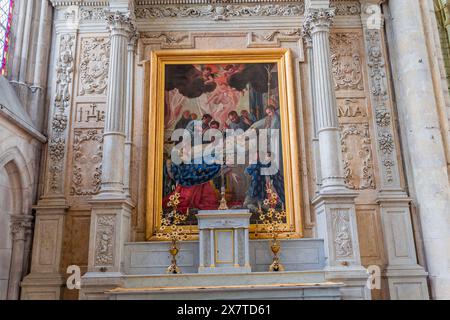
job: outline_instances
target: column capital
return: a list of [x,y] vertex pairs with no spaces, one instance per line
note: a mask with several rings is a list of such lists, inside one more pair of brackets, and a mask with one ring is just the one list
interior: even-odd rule
[[139,31],[138,33],[135,29],[130,35],[130,36],[128,44],[128,51],[135,51],[138,39],[139,39]]
[[12,237],[15,240],[26,240],[26,236],[32,232],[33,220],[33,216],[29,215],[11,215],[11,222],[10,229]]
[[305,17],[303,27],[303,31],[304,35],[311,35],[317,32],[323,31],[328,32],[335,16],[335,8],[328,8],[312,9],[312,8],[305,12]]
[[106,17],[107,24],[112,34],[122,35],[128,37],[133,36],[136,32],[136,27],[135,27],[133,15],[129,12],[113,11],[115,12],[109,12]]

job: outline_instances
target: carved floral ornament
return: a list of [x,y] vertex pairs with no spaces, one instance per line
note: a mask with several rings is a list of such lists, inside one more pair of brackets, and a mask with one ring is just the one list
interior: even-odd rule
[[56,68],[56,78],[54,102],[54,112],[51,123],[52,127],[51,136],[48,148],[50,161],[49,166],[49,184],[50,190],[54,192],[58,190],[62,191],[62,183],[63,161],[65,157],[65,152],[66,142],[65,133],[68,123],[67,110],[70,106],[71,96],[71,85],[73,80],[74,60],[75,34],[63,34],[60,38],[59,50]]

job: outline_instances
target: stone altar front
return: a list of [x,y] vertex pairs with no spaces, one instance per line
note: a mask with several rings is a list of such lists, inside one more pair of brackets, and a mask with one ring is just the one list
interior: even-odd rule
[[249,222],[251,214],[248,210],[212,210],[210,211],[199,211],[197,215],[199,232],[199,273],[246,273],[251,272],[249,253]]

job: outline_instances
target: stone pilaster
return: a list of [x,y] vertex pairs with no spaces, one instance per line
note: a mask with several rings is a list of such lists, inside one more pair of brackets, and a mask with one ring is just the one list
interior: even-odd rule
[[12,251],[11,256],[10,275],[8,287],[7,300],[18,300],[20,297],[20,282],[25,272],[26,263],[25,259],[27,259],[30,248],[26,246],[30,244],[31,233],[32,235],[33,215],[12,215],[11,218]]
[[384,240],[387,256],[387,264],[385,275],[388,280],[390,295],[391,299],[413,298],[418,299],[428,299],[426,280],[426,273],[422,267],[417,264],[417,259],[412,226],[410,208],[410,200],[401,185],[400,168],[397,151],[398,149],[394,126],[394,112],[388,77],[387,60],[383,45],[383,17],[381,13],[380,0],[361,0],[362,10],[361,14],[366,52],[372,110],[377,139],[377,157],[381,175],[378,201],[380,208]]
[[60,267],[63,233],[65,218],[68,208],[65,195],[65,184],[69,134],[68,122],[71,112],[73,97],[73,80],[75,55],[77,43],[79,6],[60,7],[56,6],[55,11],[56,46],[54,79],[49,118],[49,134],[46,157],[44,180],[44,194],[36,207],[36,219],[32,253],[31,272],[23,281],[21,299],[60,299],[64,282]]
[[347,285],[342,292],[344,298],[370,298],[370,293],[365,286],[367,275],[365,270],[361,265],[359,245],[356,220],[355,201],[357,194],[346,189],[345,183],[340,141],[340,135],[337,112],[336,97],[331,70],[329,37],[331,24],[335,16],[335,10],[329,7],[329,1],[308,0],[306,4],[306,8],[304,24],[304,35],[311,38],[312,44],[312,75],[314,82],[312,93],[312,98],[319,149],[320,169],[321,184],[318,194],[312,203],[315,209],[317,225],[317,236],[325,240],[325,253],[327,257],[327,278],[331,280],[344,281]]
[[[431,294],[433,299],[450,299],[450,226],[449,214],[450,200],[450,190],[446,156],[442,133],[440,125],[438,108],[434,86],[441,86],[433,80],[432,69],[430,62],[433,58],[427,50],[427,36],[424,32],[424,22],[422,18],[425,14],[420,0],[399,0],[388,2],[385,8],[389,51],[393,66],[394,88],[401,132],[402,134],[406,167],[409,174],[408,180],[412,198],[417,205],[417,211],[420,218],[425,255],[431,288]],[[414,44],[414,50],[411,50],[411,44]]]

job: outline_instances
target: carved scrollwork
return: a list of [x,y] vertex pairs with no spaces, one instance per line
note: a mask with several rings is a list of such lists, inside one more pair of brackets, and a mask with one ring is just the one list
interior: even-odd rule
[[80,9],[80,19],[83,20],[104,20],[106,17],[106,13],[104,8],[98,7],[90,8],[92,7],[83,7],[81,8]]
[[331,58],[333,77],[336,90],[347,89],[357,90],[361,91],[364,90],[362,70],[360,39],[357,33],[333,33],[330,37]]
[[329,5],[334,8],[335,8],[337,17],[338,16],[348,16],[357,15],[361,14],[361,6],[359,2],[360,1],[340,1],[336,2],[333,2]]
[[84,196],[97,194],[100,190],[101,183],[102,161],[103,133],[103,129],[77,129],[74,133],[73,156],[73,161],[72,180],[70,192],[71,195]]
[[299,4],[283,4],[245,5],[235,4],[224,5],[218,4],[210,5],[188,6],[140,6],[135,9],[135,14],[138,19],[180,18],[194,18],[207,17],[216,20],[225,20],[231,17],[274,16],[301,16],[304,12],[304,3]]
[[344,164],[345,182],[348,188],[355,190],[375,189],[373,162],[373,158],[371,146],[371,141],[369,133],[369,123],[363,123],[361,124],[344,124],[340,126],[341,134],[341,145],[343,154]]

